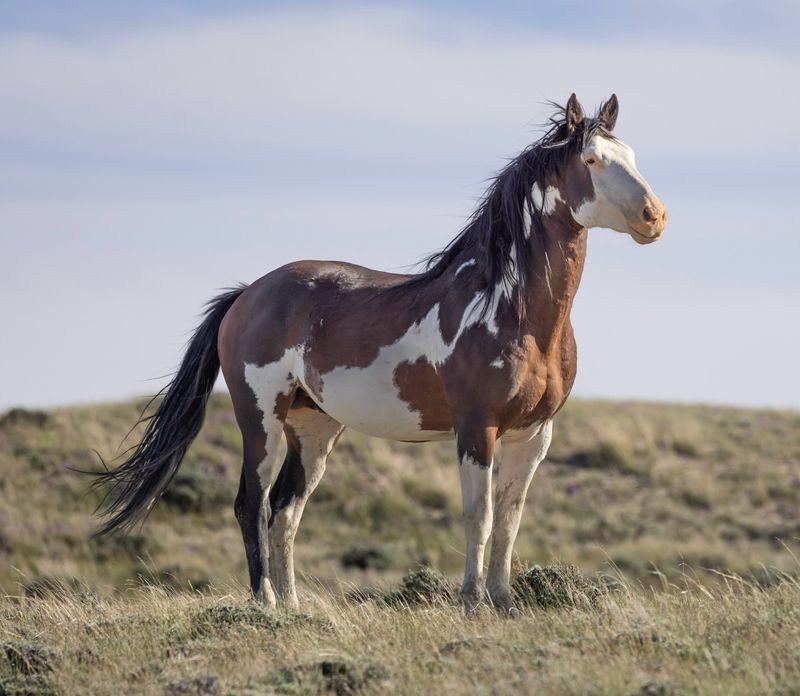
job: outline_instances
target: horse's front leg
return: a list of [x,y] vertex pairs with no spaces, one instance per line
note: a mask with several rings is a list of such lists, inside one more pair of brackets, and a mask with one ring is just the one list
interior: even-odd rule
[[513,607],[510,585],[510,570],[513,547],[518,531],[527,491],[537,467],[546,455],[552,436],[552,421],[547,421],[543,424],[537,424],[524,433],[505,435],[502,440],[502,456],[497,476],[497,480],[491,554],[487,582],[488,593],[495,607],[510,612]]
[[483,560],[485,548],[491,530],[492,512],[491,484],[493,457],[496,438],[496,428],[476,427],[465,427],[457,430],[457,440],[466,547],[465,571],[460,594],[467,611],[474,611],[483,599],[484,593]]

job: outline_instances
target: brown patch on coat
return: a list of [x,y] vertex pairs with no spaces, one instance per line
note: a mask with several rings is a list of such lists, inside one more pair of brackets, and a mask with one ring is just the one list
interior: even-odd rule
[[394,373],[394,382],[398,389],[398,395],[400,399],[407,403],[410,411],[420,413],[420,426],[421,430],[445,432],[452,430],[452,424],[447,407],[442,381],[435,367],[422,356],[413,362],[405,361],[397,366]]
[[324,375],[339,367],[354,368],[366,368],[374,362],[383,347],[391,345],[404,336],[413,325],[421,320],[440,299],[432,293],[419,293],[413,296],[403,296],[398,288],[408,277],[374,271],[347,264],[340,264],[346,271],[347,286],[342,288],[340,275],[323,271],[310,293],[314,298],[306,325],[305,355],[306,369],[316,373],[314,380],[324,389]]
[[558,186],[563,204],[576,211],[582,203],[595,199],[595,192],[591,177],[591,173],[580,157],[575,157],[570,160],[556,185]]
[[291,425],[287,423],[283,426],[287,444],[287,450],[285,458],[274,483],[270,490],[269,500],[270,506],[270,515],[267,526],[271,527],[279,513],[290,504],[293,498],[299,498],[304,494],[306,487],[306,473],[302,463],[302,444]]
[[283,422],[286,418],[287,414],[293,403],[296,397],[297,387],[293,385],[288,392],[281,392],[276,395],[274,404],[273,413],[277,419]]
[[297,387],[296,394],[290,408],[293,411],[305,408],[325,413],[324,410],[312,399],[309,396],[302,387]]

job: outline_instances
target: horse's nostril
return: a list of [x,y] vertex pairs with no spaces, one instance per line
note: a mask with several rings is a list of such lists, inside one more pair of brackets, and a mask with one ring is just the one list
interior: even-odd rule
[[656,213],[654,209],[650,206],[646,206],[643,211],[643,218],[646,223],[651,223],[655,222],[656,218]]

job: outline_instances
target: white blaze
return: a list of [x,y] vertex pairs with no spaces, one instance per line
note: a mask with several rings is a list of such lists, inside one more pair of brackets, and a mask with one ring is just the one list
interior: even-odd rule
[[636,167],[634,150],[622,141],[608,138],[598,134],[592,137],[584,148],[583,155],[584,161],[594,161],[588,165],[591,175],[595,196],[592,200],[586,201],[572,211],[576,222],[586,228],[603,227],[628,233],[638,225],[647,197],[654,194]]

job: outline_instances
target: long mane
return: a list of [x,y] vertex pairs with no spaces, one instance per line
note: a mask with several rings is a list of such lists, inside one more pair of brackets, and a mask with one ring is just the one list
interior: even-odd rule
[[[547,123],[544,135],[514,158],[492,179],[488,188],[461,232],[442,249],[424,260],[424,271],[413,276],[402,285],[408,288],[415,288],[439,277],[454,263],[467,257],[473,258],[486,283],[482,311],[486,312],[499,288],[519,288],[520,293],[524,292],[528,276],[530,261],[529,239],[541,239],[543,221],[541,209],[531,195],[535,182],[545,191],[545,181],[549,174],[560,171],[571,155],[580,150],[591,136],[600,130],[605,137],[613,138],[600,119],[587,117],[570,134],[566,121],[566,108],[551,102],[556,111]],[[524,315],[524,303],[516,303],[520,321]],[[531,213],[529,219],[524,213],[526,205]]]

